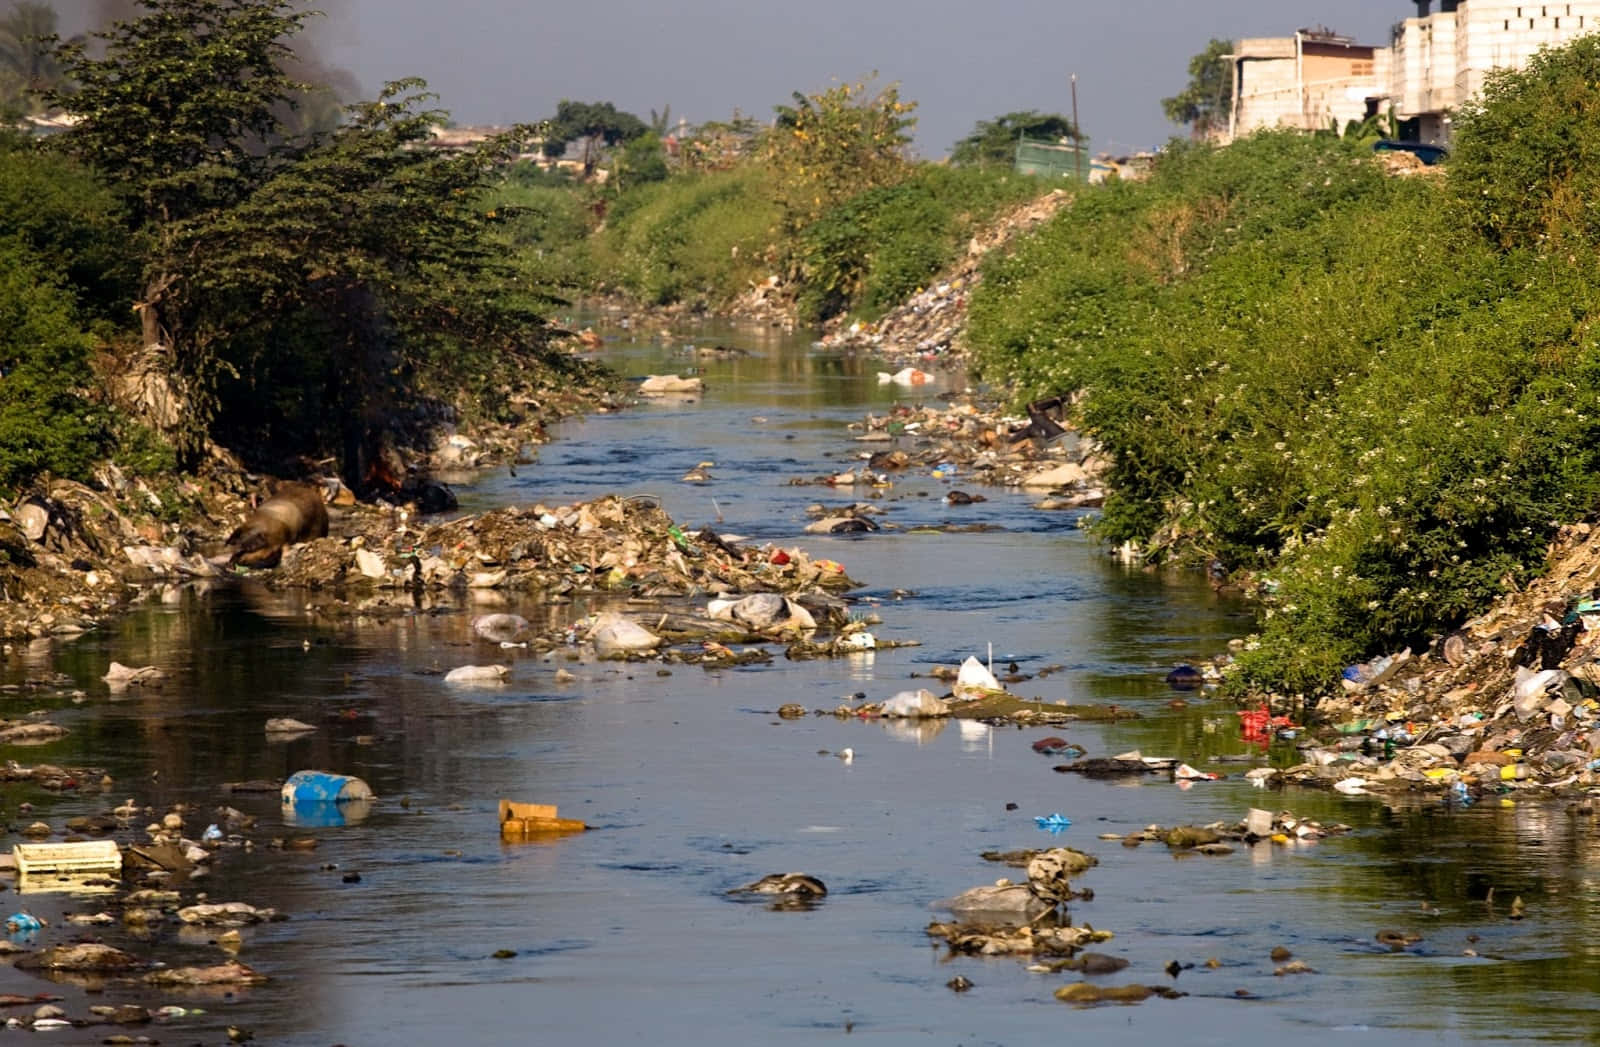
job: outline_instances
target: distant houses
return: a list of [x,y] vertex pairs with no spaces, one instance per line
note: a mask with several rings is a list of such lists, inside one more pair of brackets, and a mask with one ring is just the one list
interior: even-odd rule
[[1241,39],[1234,48],[1231,103],[1225,141],[1267,126],[1319,130],[1394,111],[1403,138],[1448,146],[1452,111],[1481,91],[1485,77],[1493,70],[1522,67],[1541,47],[1558,46],[1600,27],[1600,0],[1536,4],[1503,0],[1414,0],[1415,14],[1393,25],[1389,45],[1364,45],[1326,29],[1300,29],[1290,37]]

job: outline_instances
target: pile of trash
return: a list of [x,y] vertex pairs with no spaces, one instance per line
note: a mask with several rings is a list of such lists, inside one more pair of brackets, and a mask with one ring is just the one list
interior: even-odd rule
[[339,534],[288,548],[278,569],[260,575],[266,585],[321,590],[345,589],[373,595],[361,605],[367,612],[385,604],[409,605],[409,593],[476,590],[534,591],[556,597],[582,593],[607,593],[637,597],[681,597],[710,592],[760,593],[841,592],[858,586],[836,561],[812,558],[801,550],[737,545],[708,528],[692,535],[679,528],[652,497],[609,497],[567,506],[510,507],[448,520],[416,520],[390,507],[354,506],[335,527]]
[[1073,956],[1085,945],[1107,941],[1113,934],[1087,926],[1075,927],[1068,921],[1067,902],[1079,899],[1092,899],[1093,891],[1073,890],[1070,879],[1098,864],[1097,858],[1074,849],[1062,847],[1044,850],[1007,853],[997,859],[1025,868],[1026,880],[1019,884],[1005,877],[990,885],[974,887],[934,906],[950,912],[954,920],[929,924],[927,934],[945,941],[951,955]]
[[[1137,711],[1116,706],[1093,706],[1062,704],[1021,698],[1008,691],[990,669],[975,657],[968,657],[959,668],[933,667],[928,676],[953,683],[950,691],[942,695],[925,688],[903,690],[880,701],[865,701],[866,694],[852,696],[860,705],[845,703],[828,710],[815,710],[818,715],[832,715],[841,719],[857,719],[919,721],[956,720],[980,722],[990,725],[1033,726],[1059,726],[1082,720],[1102,721],[1140,718]],[[860,644],[847,631],[839,642],[846,649]]]
[[1201,826],[1190,825],[1167,827],[1152,825],[1136,832],[1125,834],[1106,833],[1099,836],[1100,840],[1121,842],[1124,847],[1136,847],[1146,843],[1163,843],[1173,852],[1191,852],[1204,855],[1221,856],[1233,853],[1233,844],[1253,845],[1264,842],[1282,846],[1294,842],[1307,842],[1352,832],[1350,826],[1339,823],[1327,824],[1299,817],[1288,811],[1274,812],[1253,807],[1239,823],[1217,822]]
[[[1091,441],[1082,439],[1065,425],[1065,403],[1058,397],[1030,404],[1026,416],[1008,414],[989,401],[964,393],[919,405],[898,404],[883,415],[871,415],[849,427],[858,434],[854,442],[868,446],[855,452],[850,467],[824,475],[791,479],[790,484],[841,487],[889,487],[899,476],[918,471],[949,483],[1017,487],[1040,493],[1039,509],[1073,509],[1099,506],[1105,498],[1100,479],[1108,464]],[[981,496],[960,497],[952,490],[951,505],[983,501]]]
[[148,596],[159,597],[167,585],[215,575],[218,570],[202,556],[205,539],[171,521],[178,518],[214,521],[241,518],[246,510],[243,476],[177,480],[159,490],[143,479],[130,479],[112,463],[102,464],[92,485],[57,479],[0,511],[0,638],[14,640],[77,636]]
[[874,323],[837,321],[819,344],[823,349],[868,350],[888,357],[928,360],[958,356],[964,351],[967,305],[972,289],[981,279],[981,264],[987,253],[1048,220],[1072,197],[1065,190],[1055,190],[1012,211],[991,224],[970,241],[965,256],[950,269]]
[[1400,651],[1345,670],[1342,691],[1315,704],[1316,739],[1302,746],[1303,763],[1278,770],[1261,768],[1247,775],[1262,786],[1285,781],[1332,788],[1350,794],[1426,791],[1442,794],[1446,801],[1469,803],[1485,795],[1532,789],[1585,790],[1600,787],[1600,533],[1586,523],[1564,527],[1552,549],[1550,569],[1524,592],[1506,595],[1487,613],[1437,641],[1425,652]]

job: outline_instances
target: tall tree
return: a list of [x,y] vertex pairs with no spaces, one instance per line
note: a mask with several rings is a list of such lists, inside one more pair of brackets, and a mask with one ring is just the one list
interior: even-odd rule
[[178,223],[243,201],[264,180],[284,151],[276,112],[307,86],[286,77],[281,68],[291,53],[286,40],[300,30],[306,17],[285,0],[147,0],[144,15],[93,35],[103,43],[103,56],[91,57],[83,41],[67,42],[58,52],[76,89],[51,95],[52,102],[79,118],[70,133],[60,137],[64,148],[106,176],[123,198],[134,223],[150,233],[152,244],[139,309],[145,344],[170,344],[180,335],[166,303],[186,264],[175,248]]
[[1233,85],[1233,67],[1228,55],[1233,53],[1233,41],[1213,38],[1202,52],[1191,58],[1188,68],[1189,84],[1180,94],[1162,100],[1163,112],[1174,123],[1188,125],[1194,138],[1205,139],[1225,129],[1228,123]]
[[802,231],[836,203],[867,190],[900,182],[909,171],[908,154],[916,102],[902,102],[895,83],[871,93],[868,80],[837,85],[813,95],[793,92],[793,105],[777,105],[775,125],[768,137],[766,155],[777,180],[776,195],[784,214],[781,231],[791,235]]
[[[103,57],[91,57],[82,45],[63,48],[80,90],[58,100],[81,119],[61,145],[106,174],[124,201],[135,232],[148,246],[139,305],[146,344],[162,345],[189,406],[178,439],[190,460],[216,433],[247,439],[241,450],[263,465],[278,455],[338,456],[351,482],[364,480],[365,465],[402,405],[449,399],[467,387],[493,395],[505,387],[507,370],[526,377],[550,363],[539,301],[515,286],[490,232],[505,216],[485,207],[482,191],[500,163],[524,147],[528,128],[466,154],[445,154],[420,147],[444,114],[425,110],[421,81],[396,82],[377,100],[346,108],[346,120],[328,133],[297,141],[286,137],[278,119],[305,87],[285,72],[291,37],[304,23],[294,0],[143,0],[143,15],[105,32]],[[395,442],[422,438],[424,423],[396,422]]]
[[579,142],[585,178],[592,175],[599,162],[603,149],[634,139],[648,132],[650,127],[633,114],[617,110],[612,102],[585,103],[562,99],[558,105],[556,114],[543,123],[543,152],[548,157],[560,157],[570,143]]
[[1014,162],[1019,135],[1049,139],[1070,138],[1077,141],[1078,131],[1069,118],[1059,114],[1046,114],[1033,110],[1006,113],[991,120],[978,121],[972,132],[954,145],[950,159],[952,164],[960,166],[1008,166]]
[[[420,80],[390,83],[378,100],[351,106],[344,126],[278,171],[247,200],[224,214],[187,222],[179,235],[185,252],[206,262],[183,286],[186,299],[207,310],[207,335],[235,349],[229,361],[242,418],[255,418],[262,430],[287,425],[298,434],[263,433],[272,442],[314,444],[339,454],[351,482],[360,482],[386,423],[406,398],[424,390],[445,395],[449,382],[478,375],[480,399],[504,384],[492,377],[506,368],[539,361],[546,335],[539,302],[511,291],[515,276],[487,233],[509,215],[484,210],[481,192],[502,164],[524,149],[533,129],[521,127],[476,150],[453,154],[418,147],[445,115],[422,107],[430,98]],[[271,417],[249,402],[284,388],[300,389],[300,399],[284,405],[292,417]],[[285,329],[312,335],[284,345]]]

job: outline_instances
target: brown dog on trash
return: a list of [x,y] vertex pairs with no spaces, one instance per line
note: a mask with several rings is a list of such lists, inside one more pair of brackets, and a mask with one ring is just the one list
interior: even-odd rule
[[278,566],[285,546],[326,536],[330,527],[322,489],[303,483],[284,483],[225,540],[232,551],[228,562],[254,568],[270,568]]

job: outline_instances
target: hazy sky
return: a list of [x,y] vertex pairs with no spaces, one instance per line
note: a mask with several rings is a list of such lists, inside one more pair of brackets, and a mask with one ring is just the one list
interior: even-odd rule
[[[1159,101],[1186,86],[1188,60],[1213,37],[1285,36],[1302,27],[1325,26],[1369,44],[1387,45],[1391,25],[1417,11],[1413,0],[906,0],[402,0],[307,0],[310,7],[331,13],[310,27],[325,62],[352,72],[369,98],[386,81],[408,76],[424,77],[459,124],[531,122],[553,114],[558,100],[609,101],[644,118],[665,106],[692,123],[729,117],[736,108],[763,121],[797,89],[809,93],[878,72],[878,83],[900,82],[902,98],[918,102],[917,146],[929,159],[941,156],[979,120],[1021,108],[1071,113],[1069,75],[1078,74],[1079,118],[1096,151],[1127,152],[1154,147],[1181,130],[1165,121]],[[96,12],[125,9],[130,0],[54,0],[68,31]]]
[[665,106],[692,122],[728,118],[735,107],[764,121],[795,90],[812,92],[877,71],[880,82],[899,81],[903,97],[918,101],[917,145],[924,156],[939,157],[978,120],[1016,109],[1070,112],[1069,74],[1077,73],[1080,119],[1096,150],[1123,152],[1156,146],[1178,130],[1162,116],[1159,100],[1184,88],[1188,60],[1212,38],[1290,35],[1295,28],[1323,25],[1367,43],[1387,44],[1391,25],[1417,11],[1410,0],[965,0],[573,0],[330,0],[317,6],[334,13],[318,33],[328,62],[349,68],[370,94],[386,80],[414,74],[426,79],[459,123],[508,123],[551,115],[559,98],[611,102],[644,118]]

